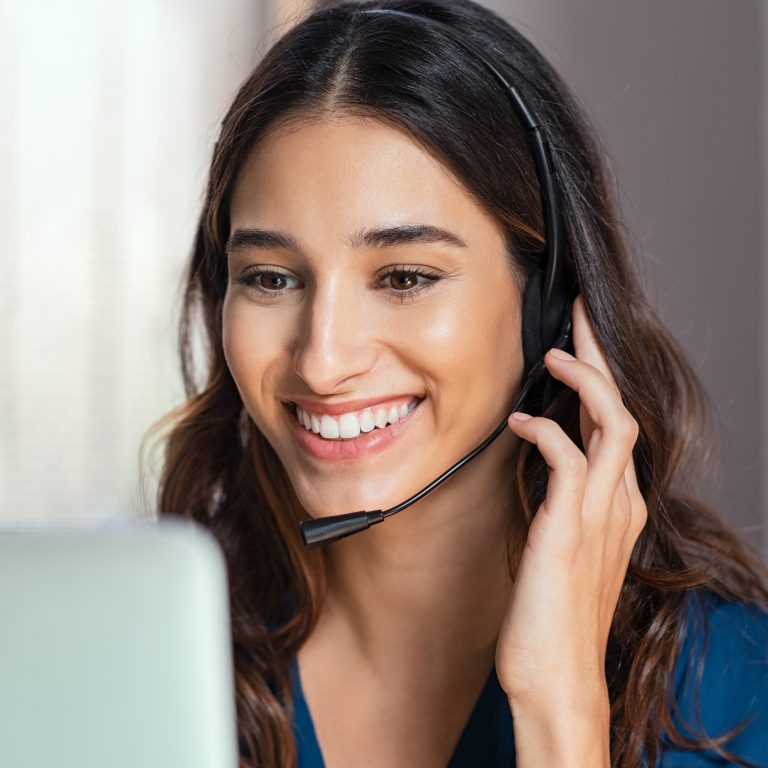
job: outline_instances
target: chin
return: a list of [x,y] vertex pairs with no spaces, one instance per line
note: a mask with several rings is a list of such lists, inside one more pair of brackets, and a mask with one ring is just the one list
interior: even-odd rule
[[348,483],[343,483],[335,488],[319,494],[314,490],[306,493],[297,488],[297,496],[302,506],[308,515],[313,518],[320,518],[353,512],[382,510],[393,506],[411,495],[399,489],[403,487],[398,482],[398,488],[391,488],[378,490],[368,493],[363,491],[358,483],[352,486]]

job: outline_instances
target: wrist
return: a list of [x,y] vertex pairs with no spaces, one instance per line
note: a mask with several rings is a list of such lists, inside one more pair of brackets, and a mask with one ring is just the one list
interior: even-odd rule
[[514,729],[515,744],[518,768],[534,768],[545,764],[554,768],[610,768],[610,705],[607,695],[572,697],[561,694],[556,697],[521,700],[510,700]]

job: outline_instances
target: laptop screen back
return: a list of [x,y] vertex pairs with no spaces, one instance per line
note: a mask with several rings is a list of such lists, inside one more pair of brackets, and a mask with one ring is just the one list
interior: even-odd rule
[[222,554],[211,536],[198,527],[179,521],[140,521],[120,527],[95,530],[29,531],[0,530],[0,765],[10,768],[151,768],[235,768],[238,764],[226,573]]

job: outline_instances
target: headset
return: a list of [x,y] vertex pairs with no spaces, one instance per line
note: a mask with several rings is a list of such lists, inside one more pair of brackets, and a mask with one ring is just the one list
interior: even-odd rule
[[[544,363],[544,355],[549,348],[571,349],[571,313],[573,302],[578,294],[578,284],[566,261],[566,239],[560,191],[554,172],[550,145],[544,130],[515,87],[511,85],[479,47],[464,37],[450,25],[432,18],[405,11],[378,8],[357,11],[362,15],[383,15],[400,17],[412,23],[426,25],[440,31],[483,63],[505,90],[516,115],[526,131],[535,162],[544,212],[546,249],[546,271],[535,270],[528,276],[523,302],[523,350],[527,374],[510,413],[517,411],[536,385],[542,382],[544,390],[541,400],[542,411],[549,399],[551,379]],[[508,428],[506,417],[486,439],[417,493],[395,506],[385,510],[363,511],[305,520],[298,524],[303,544],[309,548],[319,547],[361,531],[409,507],[426,496],[481,453]]]

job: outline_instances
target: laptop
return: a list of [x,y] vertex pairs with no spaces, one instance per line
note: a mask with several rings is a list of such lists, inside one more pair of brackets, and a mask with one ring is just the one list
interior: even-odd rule
[[11,768],[233,768],[238,765],[234,689],[226,574],[223,556],[214,538],[201,527],[186,521],[144,519],[92,529],[32,530],[0,529],[0,767]]

